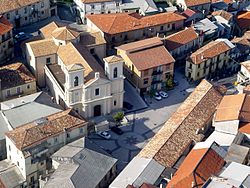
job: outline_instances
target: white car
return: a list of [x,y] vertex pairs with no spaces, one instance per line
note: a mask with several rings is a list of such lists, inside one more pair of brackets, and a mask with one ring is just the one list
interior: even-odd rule
[[97,133],[97,134],[102,137],[106,139],[110,139],[111,137],[111,136],[108,132],[104,131],[100,132]]
[[158,101],[160,101],[162,98],[158,92],[155,92],[154,94],[154,98]]
[[162,98],[167,98],[168,96],[168,94],[166,92],[162,91],[160,91],[159,94]]

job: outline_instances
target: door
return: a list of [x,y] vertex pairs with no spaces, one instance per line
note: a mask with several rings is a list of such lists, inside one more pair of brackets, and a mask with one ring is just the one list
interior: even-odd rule
[[55,9],[51,9],[51,17],[56,15],[56,10]]
[[15,19],[15,24],[16,28],[19,28],[20,26],[20,17],[19,17]]
[[101,105],[96,105],[94,108],[94,117],[101,116]]

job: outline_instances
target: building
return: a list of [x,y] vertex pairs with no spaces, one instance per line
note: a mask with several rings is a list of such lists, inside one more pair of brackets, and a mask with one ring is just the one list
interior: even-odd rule
[[248,59],[249,58],[250,50],[250,39],[249,39],[246,37],[237,37],[231,40],[231,42],[235,45],[238,52],[238,53],[237,57],[238,56],[237,60],[240,62],[242,62]]
[[211,2],[211,0],[195,0],[197,1],[189,0],[178,0],[176,1],[179,6],[184,10],[188,9],[187,8],[197,11],[202,12],[200,13],[204,14],[204,16],[208,14],[210,10]]
[[84,184],[84,188],[89,188],[98,187],[102,188],[107,187],[110,183],[116,176],[116,167],[117,159],[113,158],[102,149],[94,143],[85,137],[64,146],[62,148],[52,155],[53,164],[55,171],[52,175],[47,182],[45,182],[44,188],[50,188],[69,187],[67,188],[82,187]]
[[189,28],[186,28],[183,30],[171,35],[166,37],[162,39],[166,48],[175,59],[176,60],[180,60],[185,59],[188,55],[190,53],[193,51],[194,51],[201,47],[203,43],[203,35],[198,35],[192,27]]
[[57,15],[56,14],[56,7],[52,4],[50,0],[11,0],[13,1],[5,0],[1,0],[0,5],[0,15],[2,15],[6,17],[10,23],[12,23],[14,27],[18,28],[18,27],[33,23],[46,18]]
[[108,114],[123,107],[124,82],[123,71],[123,60],[117,56],[112,56],[104,59],[105,63],[105,71],[102,67],[96,60],[88,49],[83,45],[79,43],[80,39],[80,34],[77,32],[66,27],[58,27],[53,24],[49,26],[55,26],[55,29],[50,29],[48,33],[42,30],[42,33],[45,39],[27,43],[27,59],[40,87],[47,87],[49,88],[57,103],[64,107],[70,107],[75,109],[81,115],[86,118],[94,117]]
[[14,53],[13,36],[13,27],[10,23],[4,16],[0,15],[0,64],[1,64],[13,58],[14,57]]
[[230,163],[226,166],[226,168],[218,175],[220,176],[213,176],[209,179],[207,181],[202,187],[203,188],[211,188],[218,187],[222,188],[233,187],[249,187],[250,183],[250,175],[249,177],[250,171],[250,167],[245,165],[244,165],[234,162]]
[[238,72],[237,77],[237,82],[244,85],[248,85],[249,84],[250,74],[250,61],[244,61],[246,62],[242,62],[241,65],[240,71]]
[[224,28],[224,32],[222,36],[224,38],[231,38],[233,36],[234,26],[235,28],[235,23],[234,19],[233,14],[230,13],[223,10],[217,10],[219,11],[214,11],[212,14],[214,19],[216,22],[222,24]]
[[153,15],[143,16],[138,15],[140,14],[134,13],[122,13],[112,14],[90,15],[87,16],[87,25],[90,30],[98,31],[101,32],[107,43],[107,50],[108,54],[114,54],[114,48],[125,43],[131,42],[135,41],[156,36],[158,33],[163,35],[167,35],[171,34],[175,31],[182,28],[184,23],[185,18],[177,13],[171,12],[161,13]]
[[235,31],[236,29],[235,34],[237,34],[239,36],[241,36],[247,31],[250,29],[250,11],[243,11],[241,12],[240,12],[237,14],[235,20],[236,18],[236,26]]
[[37,88],[36,87],[36,80],[35,78],[25,66],[24,64],[17,62],[19,63],[15,63],[8,65],[0,67],[0,101],[3,101],[15,98],[21,96],[28,95],[36,92]]
[[126,78],[130,80],[133,84],[141,93],[148,92],[152,90],[160,90],[166,88],[167,83],[166,83],[169,78],[173,78],[174,66],[174,59],[164,46],[162,41],[156,37],[126,44],[117,47],[117,54],[121,56],[125,62],[124,66],[125,66],[124,70]]
[[193,53],[191,55],[188,59],[187,57],[186,65],[186,69],[185,74],[187,78],[192,80],[194,81],[199,80],[205,77],[213,77],[216,73],[216,72],[225,71],[232,71],[238,68],[237,63],[232,60],[231,52],[234,47],[235,47],[231,42],[226,39],[218,39],[216,40],[211,42],[207,44]]
[[79,14],[83,22],[86,23],[86,17],[87,15],[98,14],[108,14],[112,13],[131,12],[137,12],[143,15],[155,13],[159,12],[158,11],[158,9],[155,4],[153,0],[145,0],[147,1],[137,0],[130,1],[128,0],[124,1],[118,0],[119,1],[109,0],[94,0],[96,1],[87,0],[81,1],[83,0],[74,0],[77,6],[77,10],[79,11]]
[[224,150],[215,142],[209,144],[202,142],[198,143],[197,143],[184,160],[183,162],[173,177],[170,181],[167,186],[167,188],[182,188],[199,187],[206,182],[206,181],[210,176],[218,174],[222,169],[225,163],[224,158],[226,155],[226,151]]
[[0,133],[0,160],[5,159],[7,158],[6,149],[5,137],[5,133],[18,127],[22,125],[36,120],[37,119],[62,111],[59,105],[56,104],[52,101],[50,96],[43,92],[40,92],[18,98],[6,101],[1,103],[0,108],[0,122],[1,128]]
[[197,11],[187,8],[187,9],[182,12],[181,15],[184,15],[182,16],[186,17],[186,19],[184,23],[186,24],[183,24],[187,27],[189,27],[198,21],[203,19],[204,17],[204,16],[201,12]]
[[46,175],[46,171],[51,170],[51,162],[49,158],[52,154],[66,144],[75,140],[83,136],[87,136],[87,122],[80,117],[73,109],[69,109],[64,111],[53,114],[46,117],[43,117],[32,122],[23,125],[13,130],[6,133],[6,138],[7,158],[9,162],[15,164],[30,187],[38,186],[38,181],[39,177]]
[[144,183],[151,184],[155,184],[158,179],[165,169],[165,167],[157,162],[156,160],[152,159],[143,158],[138,156],[135,156],[129,163],[115,179],[109,186],[109,188],[126,188],[130,187],[127,185],[129,185],[133,186],[131,188],[139,187],[142,188]]

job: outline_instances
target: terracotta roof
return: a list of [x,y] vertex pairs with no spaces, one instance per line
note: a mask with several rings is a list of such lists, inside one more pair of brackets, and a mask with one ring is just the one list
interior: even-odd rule
[[190,27],[176,33],[163,39],[165,43],[164,43],[166,47],[169,51],[171,51],[178,48],[195,40],[199,37],[198,35],[193,28]]
[[120,56],[114,55],[104,58],[104,61],[110,64],[114,63],[123,62],[123,60]]
[[56,28],[51,34],[55,39],[59,40],[68,41],[76,39],[80,34],[81,33],[77,32],[65,27],[58,27],[60,28]]
[[240,125],[239,132],[249,134],[250,136],[250,123],[241,123]]
[[36,144],[38,144],[47,139],[54,136],[62,133],[65,129],[68,130],[72,130],[76,128],[82,127],[87,125],[87,122],[81,118],[80,117],[80,116],[71,109],[67,109],[69,110],[62,111],[46,117],[42,119],[41,123],[37,123],[39,122],[39,120],[26,124],[6,133],[6,136],[11,139],[17,148],[21,150],[24,150]]
[[205,4],[207,4],[211,3],[211,0],[185,0],[185,3],[187,7],[197,6]]
[[29,5],[42,1],[40,0],[1,0],[0,3],[0,14],[1,14],[15,10]]
[[56,54],[57,51],[59,47],[54,43],[53,39],[43,39],[45,40],[41,40],[33,41],[26,44],[30,46],[35,57],[45,56],[47,55]]
[[102,14],[88,15],[87,18],[99,28],[102,32],[110,34],[114,34],[131,31],[140,29],[147,28],[159,25],[162,25],[170,23],[174,23],[180,21],[184,21],[185,19],[186,18],[177,13],[171,12],[167,13],[163,13],[147,16],[140,16],[139,14],[135,13],[122,13],[106,14]]
[[246,31],[243,36],[245,38],[249,40],[250,40],[250,31]]
[[219,40],[215,40],[217,41],[212,41],[204,46],[193,53],[191,55],[189,59],[195,64],[199,64],[207,60],[217,56],[230,50],[231,48],[232,47],[228,46],[226,42]]
[[52,35],[51,35],[54,30],[60,27],[58,25],[57,23],[53,21],[53,22],[50,23],[40,29],[41,32],[45,39],[46,38],[52,38]]
[[185,159],[178,170],[169,183],[168,182],[167,188],[182,188],[199,187],[205,183],[206,181],[210,176],[218,174],[221,170],[225,163],[225,162],[221,156],[211,147],[210,148],[194,149],[191,150],[191,151]]
[[106,42],[104,38],[101,34],[100,32],[88,32],[86,33],[81,33],[80,39],[80,43],[83,45],[88,46],[86,47],[101,45],[106,44]]
[[230,13],[226,11],[222,10],[217,10],[219,11],[215,11],[211,14],[214,16],[220,16],[229,21],[233,18],[233,14]]
[[0,35],[2,35],[12,30],[13,28],[13,26],[4,16],[0,15]]
[[197,129],[203,128],[212,117],[215,111],[217,106],[220,102],[222,98],[222,95],[217,88],[212,85],[207,81],[203,80],[196,88],[194,92],[188,97],[157,133],[141,151],[138,155],[145,158],[153,158],[159,163],[166,167],[172,167],[177,161],[184,151],[189,145],[193,141],[197,142],[202,141],[203,135],[199,134],[196,134]]
[[112,2],[112,0],[81,0],[82,2],[87,4],[90,3],[97,3],[108,2]]
[[[122,45],[116,48],[118,49],[126,51],[126,56],[131,60],[134,65],[139,71],[148,69],[162,65],[164,65],[172,63],[175,61],[174,59],[164,46],[162,41],[159,38],[155,37],[156,38],[152,38],[126,44]],[[123,54],[120,55],[123,56]]]
[[182,15],[186,17],[187,18],[188,18],[194,15],[195,14],[197,13],[193,10],[188,8],[186,10],[182,12]]
[[25,66],[24,64],[20,63],[16,63],[12,64],[0,67],[0,79],[1,89],[6,89],[22,85],[27,83],[34,82],[35,82],[35,78]]
[[239,118],[240,112],[246,95],[244,94],[239,94],[235,95],[230,95],[224,96],[219,105],[217,108],[217,109],[215,117],[215,121],[221,121],[238,120]]
[[236,17],[236,21],[240,28],[240,29],[244,30],[245,29],[249,29],[250,25],[250,11],[241,11],[243,12],[239,12]]

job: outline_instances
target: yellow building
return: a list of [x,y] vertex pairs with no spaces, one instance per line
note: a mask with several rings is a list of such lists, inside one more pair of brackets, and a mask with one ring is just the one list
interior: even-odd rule
[[213,41],[204,46],[193,53],[191,55],[187,60],[186,63],[186,68],[185,73],[186,77],[194,81],[199,80],[203,78],[211,76],[215,73],[221,70],[226,70],[233,67],[236,63],[232,61],[230,51],[235,47],[231,42],[226,39],[218,39],[215,41]]
[[122,45],[117,48],[117,54],[122,57],[125,63],[124,73],[127,79],[131,81],[138,90],[142,93],[152,90],[161,90],[166,86],[166,82],[169,78],[173,76],[174,66],[174,59],[164,46],[162,41],[158,37],[152,38],[130,43]]
[[25,66],[21,63],[16,63],[0,67],[0,101],[3,101],[11,99],[17,97],[31,94],[36,92],[36,80],[35,78]]

